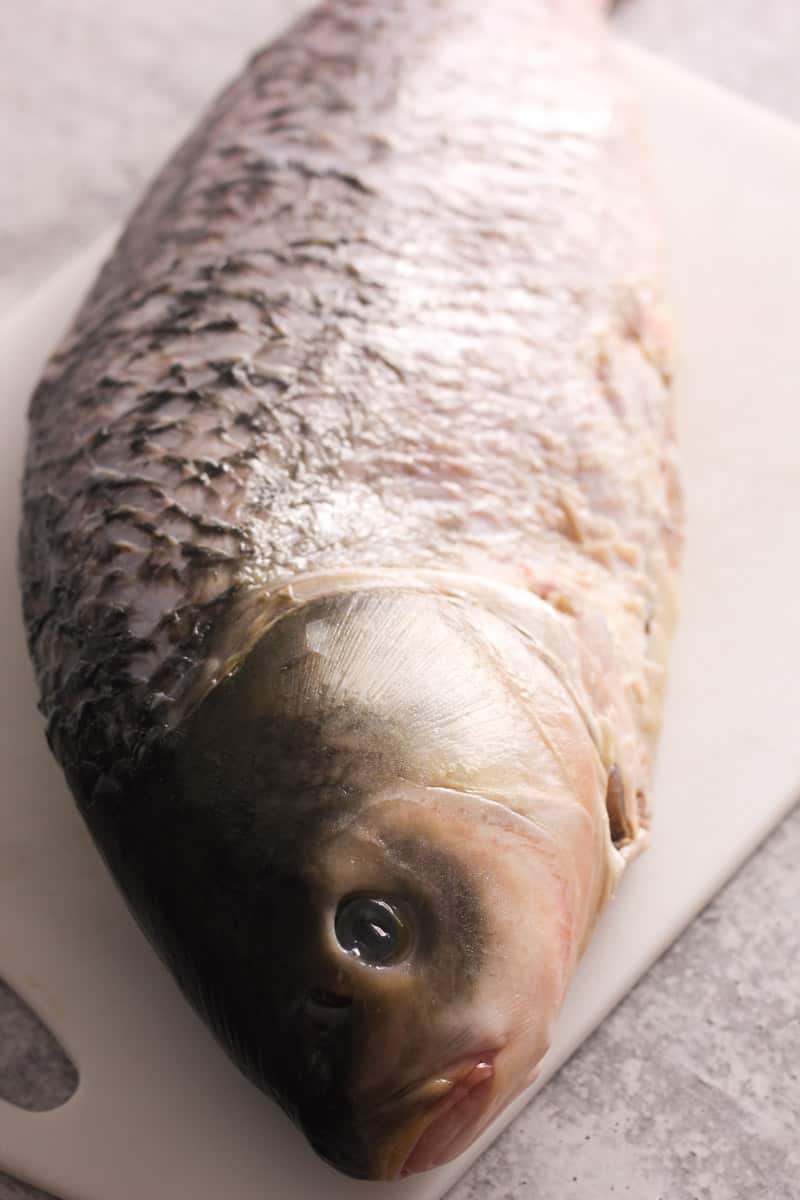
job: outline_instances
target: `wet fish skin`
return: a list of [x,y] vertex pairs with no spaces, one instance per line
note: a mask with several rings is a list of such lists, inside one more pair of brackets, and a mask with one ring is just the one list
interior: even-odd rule
[[[499,1083],[486,1117],[499,1109],[542,1053],[566,980],[629,853],[643,842],[680,544],[680,503],[669,387],[671,349],[660,284],[660,257],[629,99],[606,49],[595,3],[506,2],[498,14],[473,0],[342,1],[326,5],[252,60],[152,185],[33,398],[20,561],[25,614],[50,739],[88,823],[136,913],[192,999],[249,1075],[275,1092],[327,1157],[355,1175],[383,1174],[399,1165],[381,1149],[411,1117],[385,1099],[439,1069],[446,1045],[492,1055]],[[380,983],[337,962],[319,918],[350,879],[348,862],[380,844],[385,878],[406,897],[433,941],[414,972],[382,973]],[[515,996],[534,983],[510,914],[534,898],[545,914],[527,938],[545,954],[561,954],[553,924],[565,920],[564,962],[535,984],[549,997],[535,1031],[517,1014],[503,1024],[502,950]],[[309,992],[345,990],[352,1005],[322,1032],[306,1019]],[[550,874],[526,864],[545,851],[522,820],[550,831],[566,900],[557,919]],[[391,698],[374,682],[388,652],[369,640],[375,627],[403,645]],[[505,857],[497,860],[466,834],[483,820]],[[423,690],[431,720],[425,729],[409,699]]]

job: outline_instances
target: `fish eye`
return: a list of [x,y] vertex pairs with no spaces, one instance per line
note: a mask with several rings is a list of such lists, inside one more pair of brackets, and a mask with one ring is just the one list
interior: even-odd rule
[[369,966],[387,966],[398,962],[407,957],[411,948],[411,930],[396,907],[387,900],[360,895],[345,897],[339,904],[335,918],[335,932],[337,940],[344,951]]

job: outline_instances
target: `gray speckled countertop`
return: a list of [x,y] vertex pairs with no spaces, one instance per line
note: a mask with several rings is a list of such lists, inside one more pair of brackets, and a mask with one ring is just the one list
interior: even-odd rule
[[[452,1200],[747,1200],[798,1200],[800,1191],[800,809],[795,812],[450,1194]],[[209,8],[190,0],[28,0],[23,4],[7,0],[0,21],[0,162],[0,314],[74,250],[128,211],[147,178],[206,101],[261,39],[259,0],[234,0]],[[787,0],[622,0],[615,19],[620,32],[689,67],[800,121],[800,3]],[[40,1043],[11,996],[0,987],[0,1093],[34,1098],[45,1079],[54,1094],[69,1091],[69,1067]],[[42,1195],[0,1174],[0,1200]]]

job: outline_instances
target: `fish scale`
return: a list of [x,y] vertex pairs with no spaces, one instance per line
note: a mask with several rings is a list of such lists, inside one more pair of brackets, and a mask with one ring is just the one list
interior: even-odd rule
[[[99,544],[92,557],[115,556],[107,518],[109,498],[95,471],[146,462],[150,498],[134,507],[157,538],[171,501],[178,503],[191,529],[177,553],[190,555],[191,569],[172,559],[185,604],[218,596],[240,578],[343,562],[464,563],[465,539],[491,560],[491,530],[470,534],[471,510],[489,480],[499,521],[516,527],[497,557],[510,571],[541,560],[543,526],[560,553],[564,522],[557,497],[558,465],[574,489],[575,463],[540,460],[538,430],[562,423],[565,411],[548,414],[564,384],[575,386],[575,356],[604,352],[608,372],[625,353],[612,344],[626,304],[649,303],[649,227],[636,197],[632,213],[608,224],[616,174],[625,169],[624,122],[596,81],[595,54],[571,65],[585,109],[538,64],[557,57],[559,37],[533,5],[532,59],[518,55],[511,79],[500,78],[508,53],[493,67],[479,39],[453,54],[442,30],[423,39],[421,60],[385,116],[382,79],[401,77],[426,7],[412,4],[396,15],[406,31],[395,49],[374,7],[322,13],[257,58],[246,76],[232,88],[147,197],[33,403],[37,444],[25,492],[32,510],[54,493],[73,500],[65,520],[92,528]],[[201,462],[151,435],[146,446],[124,440],[138,427],[146,391],[188,404],[187,433],[208,421]],[[479,113],[465,131],[440,128],[478,77],[500,85],[490,96],[492,151],[487,150]],[[331,507],[332,546],[305,507],[300,530],[292,525],[292,477],[310,473]],[[479,441],[496,425],[500,410],[510,439],[528,438],[516,464],[513,443],[483,454]],[[80,439],[77,478],[63,479],[57,465],[66,429]],[[238,533],[238,547],[220,543],[197,516],[219,511]],[[282,414],[283,429],[245,441],[236,436],[247,421]],[[349,68],[367,38],[380,71],[354,81]],[[435,94],[415,84],[422,67],[438,71],[444,58],[448,89]],[[647,378],[646,356],[634,348],[641,376],[627,383],[627,392],[659,392],[658,380]],[[586,442],[609,446],[601,411],[587,414]],[[428,494],[451,475],[463,483],[460,501]],[[602,228],[611,270],[600,271],[590,248]],[[453,300],[478,283],[483,294],[456,318]],[[139,495],[135,479],[113,481],[113,502]],[[234,479],[224,508],[208,470]],[[588,213],[582,205],[597,188],[600,156],[606,187]],[[454,189],[448,163],[461,167],[466,156],[474,158],[475,177],[457,170]],[[412,518],[415,473],[429,482]],[[126,608],[137,603],[131,584],[113,597]],[[180,368],[192,387],[169,387],[169,372]],[[111,436],[90,455],[84,449],[101,429]],[[38,579],[36,612],[53,591]],[[546,28],[550,47],[536,44],[536,18]],[[372,427],[366,447],[359,439],[354,420]],[[313,236],[330,228],[332,210],[337,214],[336,239]],[[64,411],[69,403],[88,406],[81,421]],[[535,121],[550,99],[545,139]],[[289,145],[286,154],[265,153],[273,138]],[[514,264],[517,292],[509,292],[505,263]],[[304,388],[306,378],[316,392],[329,388],[322,406]],[[327,39],[343,48],[338,56],[319,54]],[[514,137],[510,168],[494,148],[507,146]],[[292,90],[314,73],[300,104]],[[583,394],[597,390],[589,361]],[[274,495],[280,491],[286,510],[275,519]],[[318,158],[347,164],[347,169],[315,165]],[[262,235],[276,246],[265,264]],[[298,114],[292,145],[287,110]],[[670,440],[656,427],[654,440],[663,449]],[[511,125],[497,119],[508,99]],[[524,122],[525,101],[534,109],[534,121]],[[592,137],[605,118],[612,132]],[[52,456],[54,479],[41,467]],[[264,384],[278,369],[282,383]],[[277,333],[269,316],[283,315]],[[535,243],[547,232],[544,255]]]

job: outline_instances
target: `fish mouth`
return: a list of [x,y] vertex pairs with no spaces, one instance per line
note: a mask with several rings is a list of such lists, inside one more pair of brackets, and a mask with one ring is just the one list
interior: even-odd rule
[[470,1143],[494,1097],[495,1089],[494,1053],[471,1057],[421,1085],[407,1096],[407,1100],[424,1106],[392,1132],[382,1143],[376,1165],[375,1177],[390,1180],[432,1169],[457,1156]]

